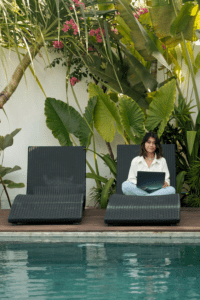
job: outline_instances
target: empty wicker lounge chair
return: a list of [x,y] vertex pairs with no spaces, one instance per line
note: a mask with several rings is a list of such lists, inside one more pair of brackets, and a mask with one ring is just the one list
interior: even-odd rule
[[28,165],[27,188],[27,195],[17,195],[12,206],[8,219],[9,223],[77,223],[81,221],[83,212],[85,205],[86,181],[86,155],[83,147],[60,146],[52,147],[46,146],[48,147],[28,147]]
[[[122,183],[127,180],[129,170],[132,159],[140,154],[140,145],[118,145],[117,152],[117,186],[116,193],[110,197],[107,207],[104,222],[109,225],[138,224],[142,225],[149,224],[177,224],[180,220],[180,198],[179,194],[159,196],[128,196],[123,194],[122,189]],[[163,150],[163,154],[166,160],[170,174],[170,185],[176,188],[176,173],[175,150],[175,145],[170,145],[162,145]]]

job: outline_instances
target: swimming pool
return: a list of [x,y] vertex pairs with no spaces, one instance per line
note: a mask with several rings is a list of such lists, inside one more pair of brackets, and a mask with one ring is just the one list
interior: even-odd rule
[[36,299],[40,300],[59,299],[132,299],[140,300],[141,299],[153,300],[178,299],[200,300],[200,286],[198,280],[200,276],[200,246],[196,245],[176,244],[171,245],[169,244],[148,244],[100,243],[32,243],[0,242],[0,299]]

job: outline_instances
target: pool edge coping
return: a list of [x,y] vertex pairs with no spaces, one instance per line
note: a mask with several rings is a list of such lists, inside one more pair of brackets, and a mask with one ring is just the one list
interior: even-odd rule
[[88,242],[92,243],[93,242],[98,243],[96,242],[105,243],[103,242],[112,243],[162,243],[166,244],[171,243],[200,243],[200,232],[155,232],[151,231],[147,232],[143,231],[137,232],[119,232],[114,232],[0,232],[0,242],[47,242],[45,243],[52,242]]

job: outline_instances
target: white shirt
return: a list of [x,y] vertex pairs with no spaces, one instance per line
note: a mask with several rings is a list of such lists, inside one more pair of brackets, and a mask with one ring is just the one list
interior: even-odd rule
[[166,159],[163,157],[157,159],[157,157],[155,153],[155,157],[149,168],[143,156],[138,156],[136,157],[132,160],[127,180],[134,183],[135,184],[137,184],[137,171],[158,172],[165,172],[165,180],[170,186],[170,181],[169,177],[170,177],[169,171],[167,166]]

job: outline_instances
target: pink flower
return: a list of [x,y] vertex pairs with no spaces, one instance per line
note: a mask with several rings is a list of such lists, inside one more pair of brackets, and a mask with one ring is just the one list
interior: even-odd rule
[[83,9],[85,9],[85,4],[82,2],[80,2],[78,3],[83,5]]
[[115,15],[120,15],[120,12],[115,11]]
[[104,29],[100,29],[100,26],[99,28],[95,30],[96,35],[98,36],[98,34],[101,38],[101,30],[102,32],[105,37],[105,30]]
[[137,13],[134,13],[132,14],[136,17],[135,18],[139,19],[139,16],[143,14],[148,13],[148,9],[146,8],[145,8],[139,7],[141,8],[136,9]]
[[116,34],[118,34],[118,29],[116,28],[112,28],[111,31],[112,31]]
[[89,35],[91,36],[95,36],[96,33],[97,42],[99,43],[102,42],[102,32],[105,37],[105,30],[104,29],[99,27],[99,28],[95,30],[93,29],[90,30]]
[[94,49],[90,46],[87,48],[89,49],[87,50],[92,52],[93,50]]
[[91,29],[89,33],[90,36],[94,36],[95,32],[94,29]]
[[65,24],[63,26],[65,27],[62,29],[65,33],[66,32],[70,29],[70,26],[69,26]]
[[[81,3],[83,7],[84,10],[85,8],[85,4],[83,2],[79,2],[79,0],[73,0],[74,4],[75,2],[75,7],[77,7],[78,8]],[[73,7],[70,7],[70,11],[72,8]]]
[[76,29],[77,27],[77,26],[74,22],[72,25],[72,29]]
[[73,7],[68,8],[71,10],[73,10]]
[[162,46],[165,51],[166,47],[165,44],[164,46],[163,44]]
[[73,86],[77,83],[75,82],[79,82],[79,81],[76,77],[72,77],[70,80],[71,85]]
[[100,43],[102,42],[102,39],[101,38],[97,38],[97,42]]
[[53,45],[55,49],[56,48],[57,50],[57,48],[61,49],[65,46],[64,45],[61,41],[53,41]]
[[66,32],[70,29],[70,27],[74,30],[73,34],[76,35],[78,32],[78,27],[77,25],[73,20],[72,18],[70,21],[66,21],[64,25],[63,23],[64,28],[62,29],[65,33]]

